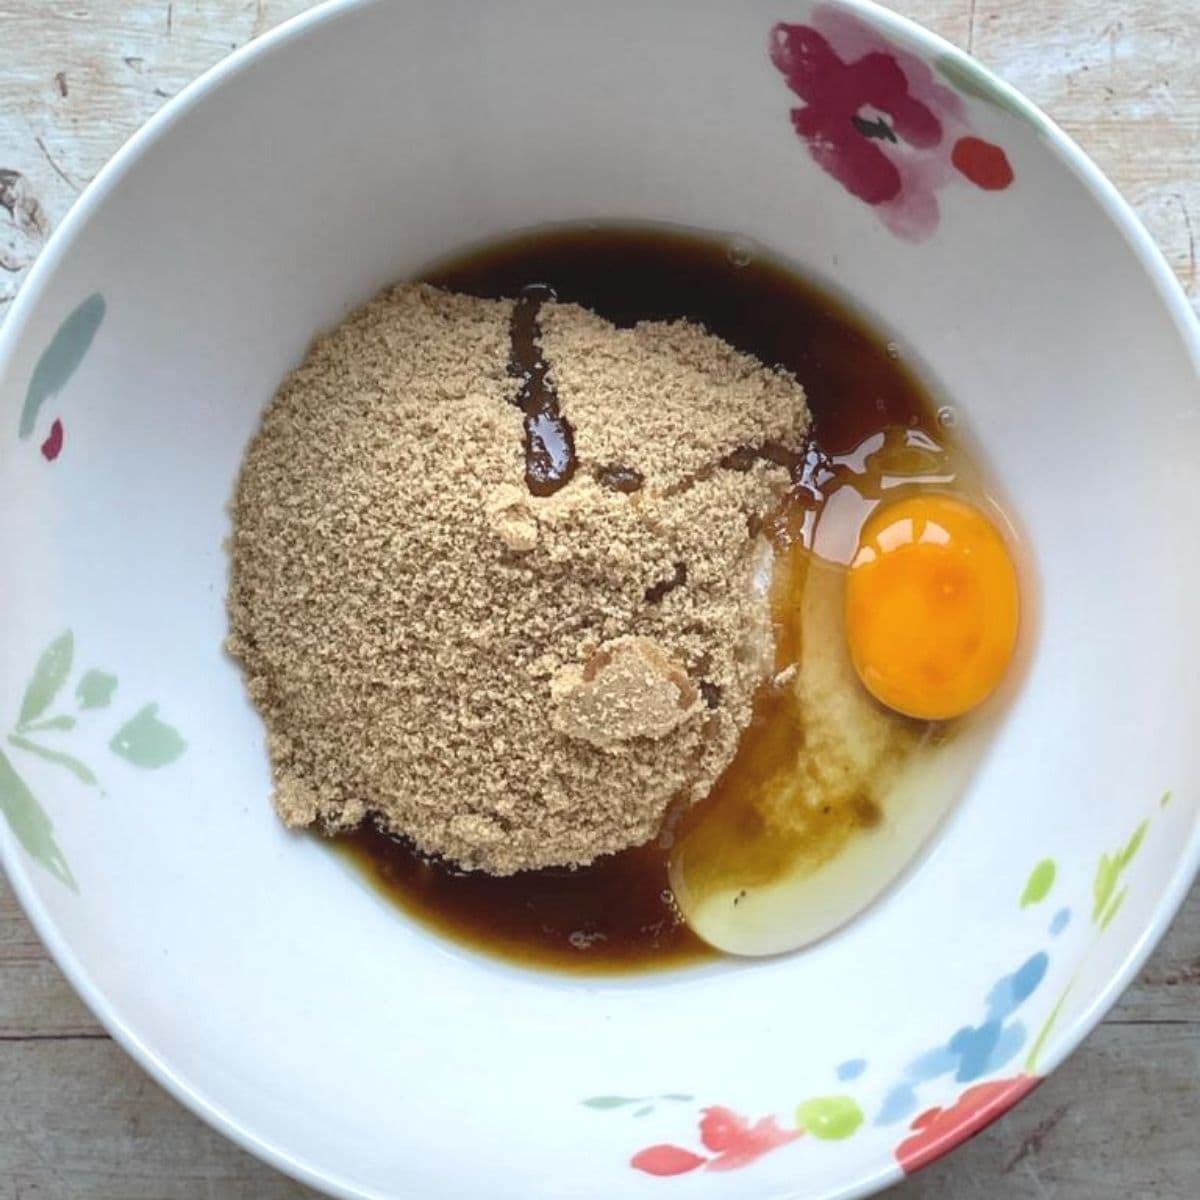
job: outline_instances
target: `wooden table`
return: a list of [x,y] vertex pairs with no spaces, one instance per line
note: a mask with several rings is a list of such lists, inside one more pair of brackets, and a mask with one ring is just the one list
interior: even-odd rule
[[[226,1142],[177,1105],[107,1038],[50,962],[0,877],[0,1200],[289,1200],[312,1195]],[[1013,1113],[966,1147],[895,1190],[899,1200],[1196,1200],[1200,1195],[1200,893],[1198,889],[1139,981],[1077,1055]],[[181,87],[222,55],[309,5],[306,0],[0,0],[0,319],[45,240],[80,190],[125,138]],[[896,7],[970,50],[1039,103],[1080,141],[1131,200],[1200,308],[1195,229],[1200,229],[1200,0],[896,0]]]

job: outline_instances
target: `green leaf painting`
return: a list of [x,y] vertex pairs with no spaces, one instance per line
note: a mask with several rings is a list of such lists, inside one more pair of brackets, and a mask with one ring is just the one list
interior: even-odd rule
[[13,746],[33,754],[47,762],[61,766],[70,771],[83,784],[93,786],[98,782],[94,773],[81,761],[70,754],[43,746],[19,735],[14,734],[9,736],[8,741]]
[[1119,852],[1118,859],[1122,870],[1130,864],[1143,843],[1149,827],[1149,820],[1147,819],[1140,824],[1124,848]]
[[69,731],[74,728],[77,722],[75,718],[67,714],[60,714],[22,727],[26,733],[31,733],[61,731]]
[[637,1104],[644,1106],[633,1114],[636,1118],[649,1114],[655,1107],[654,1101],[665,1101],[685,1103],[693,1101],[694,1097],[691,1093],[673,1093],[662,1093],[656,1097],[641,1096],[631,1097],[620,1095],[599,1095],[582,1100],[583,1105],[590,1108],[601,1110],[617,1109]]
[[[8,732],[6,745],[28,760],[37,760],[68,773],[80,784],[91,788],[99,784],[95,770],[74,753],[62,748],[63,735],[71,734],[83,724],[97,719],[95,714],[109,705],[118,685],[116,676],[94,668],[85,672],[75,685],[74,693],[81,715],[48,712],[71,678],[76,648],[70,629],[53,640],[41,654],[26,685],[14,727]],[[74,890],[79,890],[64,854],[54,838],[49,818],[13,762],[0,752],[0,812],[29,856]],[[179,731],[159,718],[157,703],[147,703],[119,727],[108,743],[113,753],[136,767],[156,769],[175,762],[187,747]],[[59,735],[51,739],[55,744],[47,745],[38,735]]]
[[73,634],[68,630],[55,639],[43,653],[25,690],[18,719],[18,728],[25,727],[42,715],[53,701],[70,673],[73,656]]
[[1121,909],[1128,895],[1128,888],[1122,888],[1112,899],[1101,914],[1099,921],[1101,930],[1107,929]]
[[1022,908],[1037,904],[1044,900],[1051,890],[1055,881],[1057,870],[1054,860],[1050,858],[1045,858],[1035,866],[1029,877],[1021,897],[1020,903]]
[[40,410],[45,401],[62,390],[82,362],[105,315],[106,305],[100,293],[93,293],[77,306],[64,320],[36,364],[28,385],[20,418],[19,437],[26,440],[32,433]]
[[0,807],[14,835],[30,857],[73,890],[77,890],[77,885],[61,849],[55,840],[51,821],[4,754],[0,752]]
[[164,766],[176,760],[186,748],[186,743],[177,730],[157,718],[157,705],[152,703],[145,706],[124,724],[112,738],[109,748],[136,766],[155,768]]
[[1106,929],[1120,910],[1126,897],[1127,889],[1118,890],[1123,874],[1135,857],[1145,838],[1149,824],[1148,818],[1138,826],[1126,844],[1112,854],[1101,854],[1093,882],[1093,905],[1092,920],[1102,929]]
[[97,669],[91,669],[84,674],[76,688],[75,695],[80,707],[86,709],[103,708],[110,703],[118,682],[116,676]]

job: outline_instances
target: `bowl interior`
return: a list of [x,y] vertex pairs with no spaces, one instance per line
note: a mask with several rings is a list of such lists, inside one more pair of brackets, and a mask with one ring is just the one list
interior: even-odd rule
[[[1164,926],[1196,865],[1197,561],[1190,523],[1200,478],[1195,336],[1129,217],[1045,119],[940,43],[867,6],[805,4],[771,4],[450,2],[437,5],[337,4],[269,38],[188,92],[119,158],[65,225],[8,321],[0,351],[0,550],[10,566],[0,631],[1,798],[4,863],[55,952],[104,1019],[195,1106],[281,1165],[346,1195],[439,1196],[486,1188],[496,1197],[608,1196],[662,1188],[652,1175],[695,1171],[709,1196],[845,1195],[920,1164],[1009,1103],[1074,1045]],[[964,418],[1014,505],[1034,559],[1042,622],[1027,679],[968,794],[917,869],[854,925],[798,956],[609,982],[523,972],[442,943],[389,908],[314,840],[287,834],[272,814],[262,728],[224,651],[227,503],[244,446],[266,401],[312,337],[384,285],[471,241],[544,222],[606,219],[658,221],[729,232],[769,247],[865,309]],[[890,83],[853,92],[851,67],[874,56]]]

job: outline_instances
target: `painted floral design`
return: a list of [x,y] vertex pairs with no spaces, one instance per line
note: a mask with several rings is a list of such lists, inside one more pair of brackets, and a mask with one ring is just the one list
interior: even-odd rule
[[698,1136],[706,1153],[698,1153],[670,1144],[651,1145],[633,1155],[630,1166],[649,1174],[661,1176],[682,1174],[703,1167],[709,1170],[730,1170],[748,1165],[767,1153],[802,1136],[803,1130],[781,1128],[774,1117],[762,1118],[753,1124],[729,1108],[714,1106],[702,1109]]
[[[988,1078],[1010,1066],[1027,1044],[1028,1034],[1019,1014],[1045,981],[1051,960],[1047,950],[1037,950],[1014,970],[999,977],[985,996],[981,1021],[958,1028],[949,1038],[918,1055],[884,1092],[873,1124],[880,1128],[908,1121],[907,1132],[894,1147],[895,1158],[906,1174],[920,1169],[984,1129],[1041,1083],[1037,1062],[1075,981],[1063,987],[1017,1073]],[[729,1107],[710,1105],[699,1110],[697,1147],[663,1142],[648,1144],[630,1156],[631,1168],[653,1176],[670,1177],[702,1170],[729,1170],[750,1166],[765,1155],[805,1137],[835,1142],[855,1135],[866,1121],[863,1109],[853,1096],[841,1094],[814,1097],[798,1105],[790,1122],[770,1115],[752,1121]],[[1148,817],[1119,848],[1100,857],[1093,884],[1092,919],[1098,939],[1113,921],[1127,896],[1126,873],[1143,843],[1151,823]],[[1021,910],[1037,909],[1050,896],[1058,878],[1058,866],[1053,858],[1044,858],[1033,866],[1017,899]],[[660,1102],[690,1103],[690,1094],[668,1093],[654,1097],[594,1096],[582,1102],[591,1109],[630,1109],[635,1118],[649,1116]],[[948,1101],[920,1110],[918,1092],[942,1077],[968,1086]],[[870,1064],[858,1057],[838,1063],[834,1074],[842,1082],[863,1078]],[[1051,938],[1058,938],[1071,923],[1072,909],[1060,906],[1044,928]],[[1159,802],[1162,808],[1170,803],[1169,792]]]
[[[110,706],[118,688],[117,676],[98,668],[87,669],[79,678],[69,701],[63,703],[75,660],[74,636],[69,629],[53,640],[41,655],[26,686],[15,723],[5,740],[11,751],[52,765],[70,774],[81,786],[96,787],[101,781],[91,766],[61,744],[85,720]],[[52,822],[6,753],[0,750],[0,810],[16,838],[31,857],[68,887],[78,889],[66,858],[55,837]],[[108,743],[109,751],[130,765],[154,769],[173,763],[187,747],[177,729],[158,718],[158,705],[149,703],[136,710],[115,729]]]
[[[37,428],[44,405],[60,393],[83,361],[105,316],[106,302],[98,291],[87,297],[65,318],[36,364],[29,381],[19,420],[18,432],[21,440],[29,439]],[[54,417],[39,447],[43,456],[49,463],[58,458],[64,448],[65,432],[61,418]]]
[[806,143],[813,160],[853,195],[875,208],[886,226],[897,235],[915,242],[929,238],[941,218],[938,193],[956,179],[964,179],[986,191],[1004,190],[1015,178],[1005,150],[978,136],[971,127],[963,97],[937,79],[928,63],[890,44],[866,24],[832,7],[817,7],[809,25],[778,23],[771,32],[771,60],[802,104],[790,111],[793,128]]

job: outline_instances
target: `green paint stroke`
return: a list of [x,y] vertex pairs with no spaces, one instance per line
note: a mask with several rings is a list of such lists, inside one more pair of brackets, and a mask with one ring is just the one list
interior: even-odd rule
[[43,714],[53,701],[70,673],[73,656],[73,634],[68,630],[52,642],[42,654],[24,693],[18,719],[18,728],[24,728]]
[[97,669],[91,669],[86,672],[76,687],[75,696],[81,708],[92,709],[105,707],[109,704],[116,689],[118,681],[116,676]]
[[4,754],[0,752],[0,807],[14,835],[25,850],[32,858],[68,887],[77,892],[78,888],[64,855],[53,836],[53,827],[49,817],[36,800]]
[[1025,1069],[1030,1074],[1037,1074],[1040,1056],[1061,1014],[1064,1004],[1076,981],[1072,979],[1064,989],[1040,1030],[1033,1044],[1025,1061]]
[[628,1097],[612,1095],[603,1095],[588,1098],[582,1101],[586,1107],[603,1110],[618,1108],[645,1101],[646,1097]]
[[863,1123],[864,1115],[858,1103],[850,1096],[840,1095],[813,1098],[802,1103],[796,1108],[796,1125],[822,1140],[841,1140],[852,1136]]
[[[1150,823],[1149,817],[1140,823],[1126,843],[1112,854],[1101,854],[1093,884],[1094,901],[1092,919],[1101,932],[1105,931],[1121,909],[1128,894],[1128,886],[1120,886],[1123,875],[1138,853],[1145,839]],[[1025,1069],[1031,1074],[1037,1074],[1040,1057],[1050,1036],[1060,1017],[1064,1005],[1076,981],[1073,977],[1065,987],[1038,1034],[1025,1061]],[[1160,808],[1170,803],[1171,794],[1168,790],[1160,799]],[[1039,864],[1030,880],[1031,885],[1038,870],[1045,864]]]
[[1047,857],[1036,865],[1030,875],[1020,899],[1020,906],[1024,908],[1040,903],[1047,897],[1055,882],[1057,870],[1055,861]]
[[66,768],[81,782],[89,786],[94,786],[98,781],[93,772],[83,763],[72,755],[45,747],[19,735],[14,734],[9,736],[8,741],[13,746],[35,755],[50,763]]
[[25,732],[30,733],[57,731],[68,731],[74,728],[77,720],[72,716],[65,714],[60,714],[55,716],[23,727]]
[[1016,97],[998,85],[986,71],[972,58],[960,53],[944,53],[935,59],[935,66],[938,72],[960,93],[983,101],[1027,123],[1039,132],[1044,132],[1046,124],[1040,113],[1025,101]]
[[1123,888],[1112,900],[1101,915],[1099,924],[1102,931],[1107,929],[1121,909],[1128,895],[1128,888]]
[[28,386],[20,418],[19,437],[26,440],[33,431],[39,411],[46,400],[61,391],[81,364],[105,315],[106,305],[101,293],[93,293],[75,308],[63,322],[36,364]]
[[1125,845],[1112,854],[1101,854],[1093,884],[1093,895],[1094,899],[1092,919],[1102,930],[1109,926],[1123,904],[1127,894],[1127,888],[1117,889],[1124,873],[1136,855],[1143,842],[1149,826],[1148,818],[1140,824]]
[[186,742],[176,729],[157,718],[157,704],[152,703],[143,707],[118,730],[109,743],[113,751],[133,764],[144,768],[160,768],[176,760],[186,750]]

